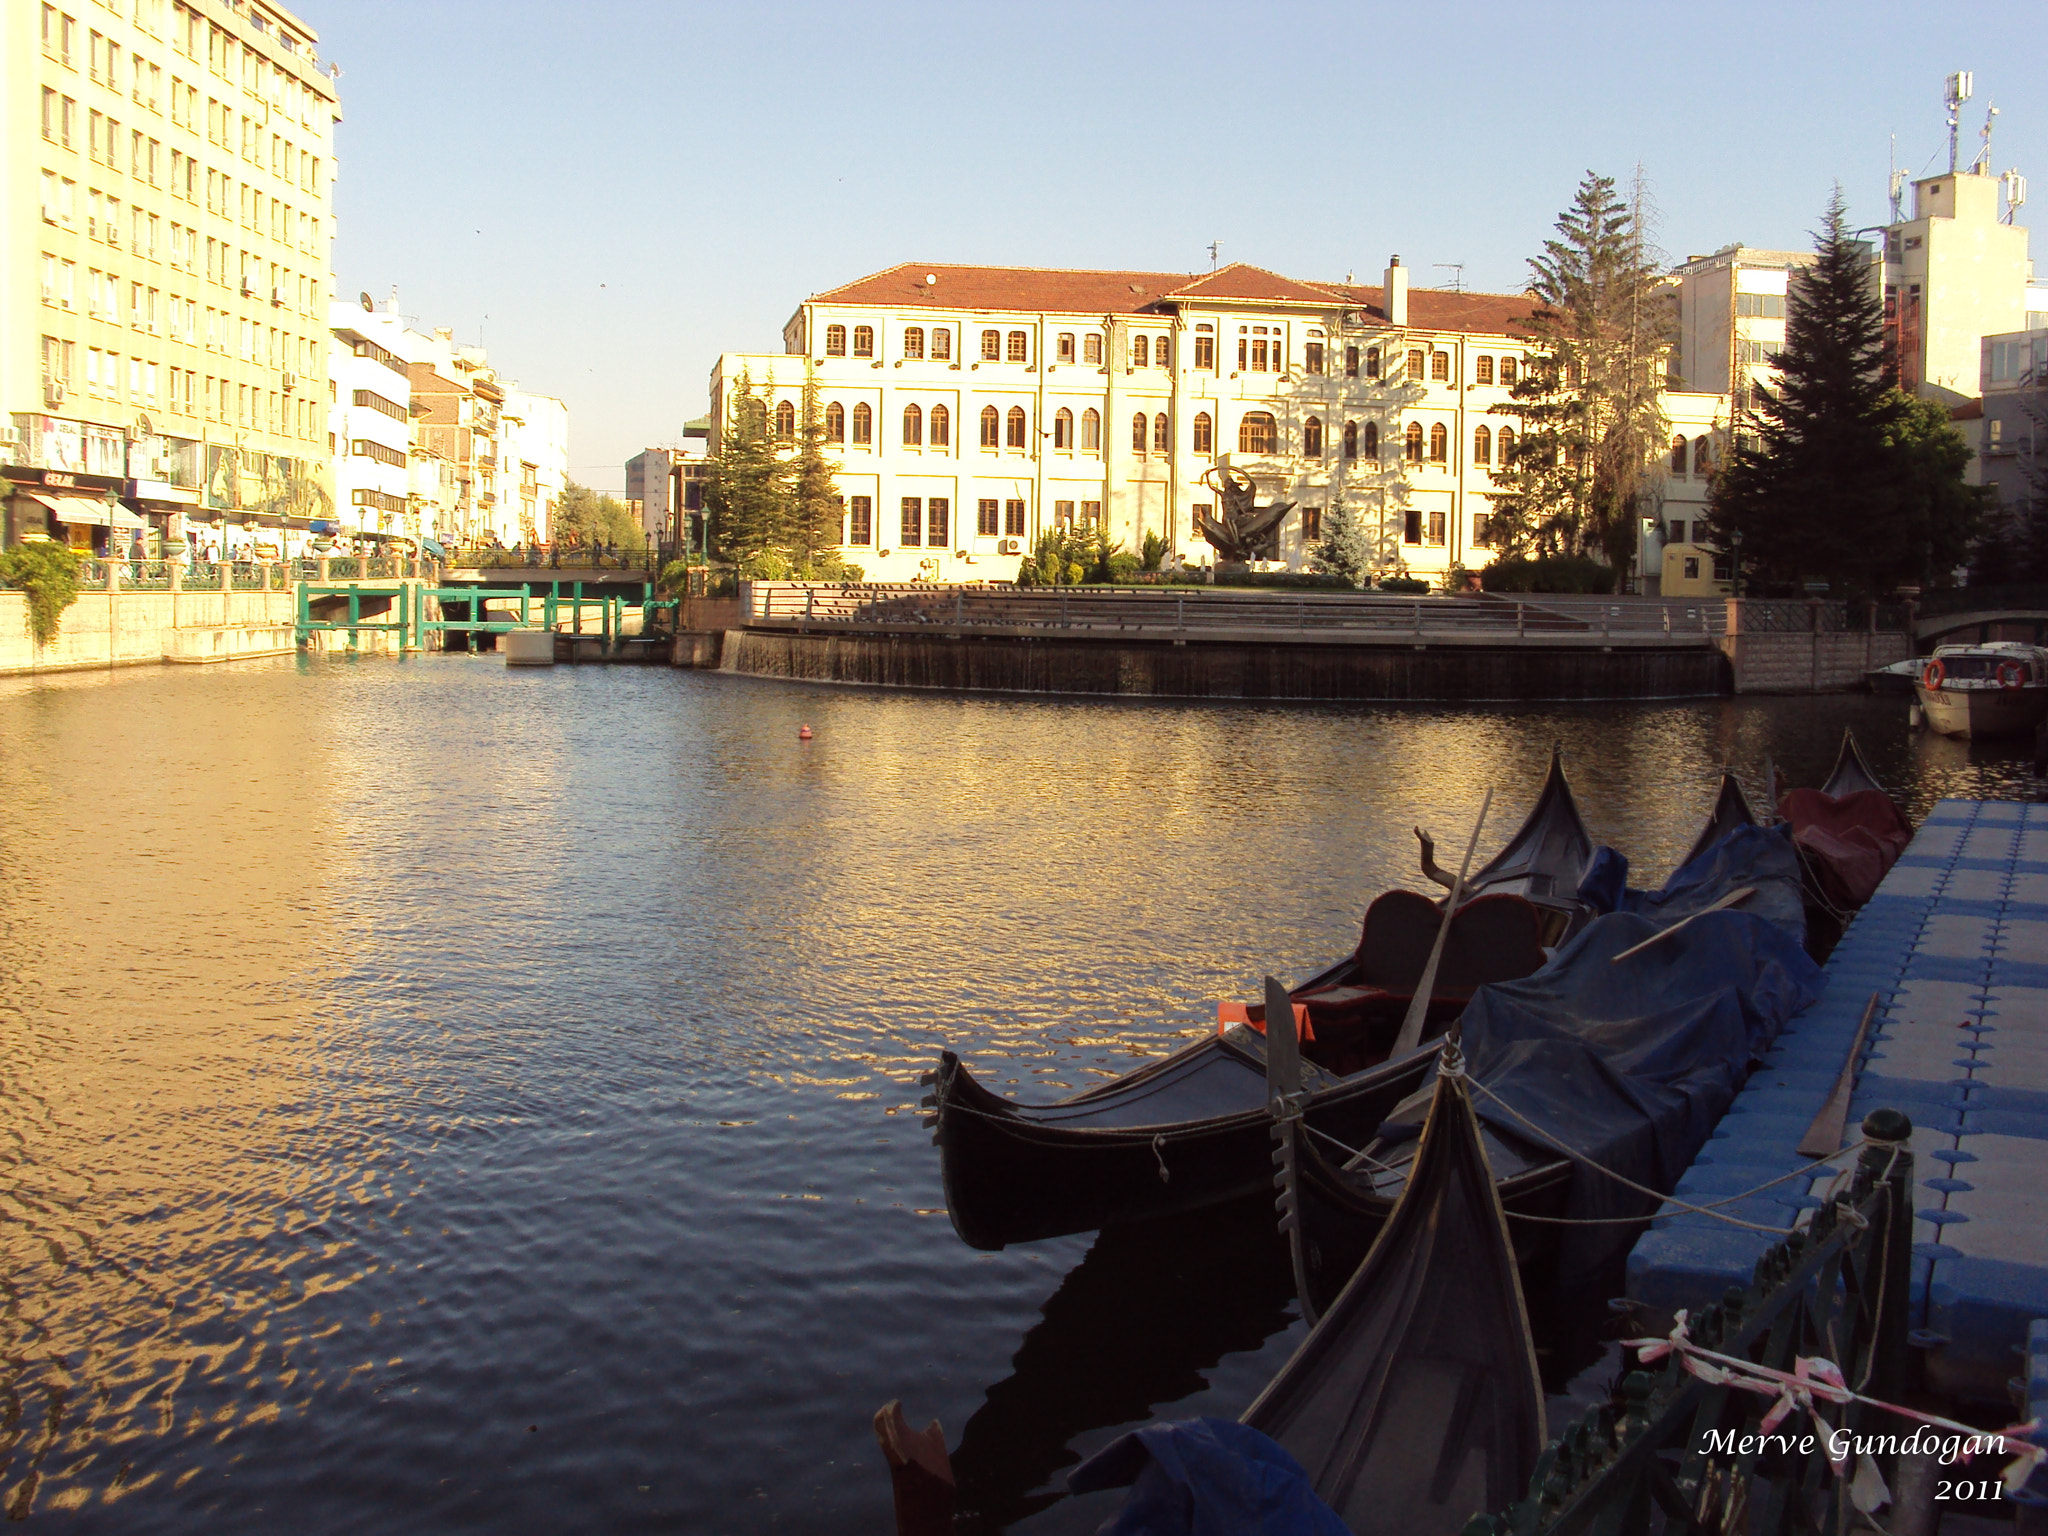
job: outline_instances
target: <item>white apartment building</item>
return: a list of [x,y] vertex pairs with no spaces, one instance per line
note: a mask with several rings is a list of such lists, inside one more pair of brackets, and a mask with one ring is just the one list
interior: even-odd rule
[[1383,569],[1440,580],[1452,567],[1485,565],[1492,476],[1510,451],[1517,425],[1502,409],[1532,341],[1519,327],[1534,305],[1527,296],[1412,290],[1397,256],[1378,287],[1303,282],[1239,263],[1206,275],[903,264],[805,300],[785,326],[782,354],[723,354],[710,377],[714,427],[729,420],[743,374],[765,400],[773,431],[794,438],[807,367],[818,382],[829,452],[840,462],[844,553],[874,581],[1007,579],[1041,530],[1099,524],[1134,552],[1149,532],[1190,563],[1210,563],[1210,547],[1194,533],[1193,512],[1219,503],[1212,471],[1233,466],[1254,476],[1260,500],[1296,503],[1269,553],[1298,568],[1332,508],[1349,507],[1377,537]]
[[1884,233],[1883,282],[1888,353],[1903,388],[1954,407],[1980,397],[1981,344],[1985,337],[2026,329],[2032,273],[2027,228],[2016,224],[2014,208],[2000,219],[2000,177],[1964,171],[1932,176],[1913,182],[1914,217],[1891,225]]
[[1675,270],[1677,331],[1673,369],[1683,391],[1731,397],[1737,408],[1747,408],[1751,386],[1760,381],[1769,384],[1775,379],[1775,356],[1784,349],[1788,296],[1792,274],[1814,264],[1814,252],[1750,249],[1737,242],[1705,256],[1694,256]]
[[555,513],[568,480],[568,411],[564,401],[508,387],[501,414],[502,484],[516,536],[503,542],[549,543]]
[[208,542],[308,528],[331,504],[325,389],[335,85],[317,62],[311,28],[270,0],[60,0],[10,0],[0,11],[0,67],[5,79],[5,212],[0,242],[0,403],[7,538],[45,532],[82,548],[186,534],[186,523],[210,524]]
[[411,497],[413,438],[409,343],[416,340],[397,315],[336,301],[330,309],[331,344],[329,365],[330,435],[334,465],[337,531],[343,536],[382,539],[417,547],[423,531]]

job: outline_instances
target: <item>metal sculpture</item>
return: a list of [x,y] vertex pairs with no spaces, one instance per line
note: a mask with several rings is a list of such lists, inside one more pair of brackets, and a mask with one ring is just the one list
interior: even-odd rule
[[1222,562],[1243,563],[1259,557],[1257,551],[1267,544],[1295,502],[1275,502],[1262,509],[1254,506],[1257,488],[1251,474],[1233,466],[1216,466],[1204,472],[1199,482],[1217,492],[1223,510],[1220,517],[1206,514],[1198,508],[1194,514],[1195,530],[1213,546]]

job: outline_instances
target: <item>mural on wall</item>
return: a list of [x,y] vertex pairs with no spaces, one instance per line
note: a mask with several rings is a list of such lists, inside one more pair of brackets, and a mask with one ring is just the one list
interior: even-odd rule
[[333,493],[327,483],[328,467],[304,460],[250,452],[227,445],[208,445],[204,505],[217,511],[246,510],[309,519],[328,518],[333,508]]

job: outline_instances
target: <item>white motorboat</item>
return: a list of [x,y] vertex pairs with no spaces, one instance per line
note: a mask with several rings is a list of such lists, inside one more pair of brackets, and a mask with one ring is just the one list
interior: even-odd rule
[[1980,644],[1940,646],[1924,663],[1913,691],[1930,728],[1942,734],[1964,738],[2030,735],[2048,714],[2048,649],[2019,642],[1989,642]]

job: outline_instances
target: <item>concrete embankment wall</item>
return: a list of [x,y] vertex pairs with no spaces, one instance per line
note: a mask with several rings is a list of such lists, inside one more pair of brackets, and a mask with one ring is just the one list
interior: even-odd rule
[[719,669],[757,676],[866,685],[973,691],[1230,699],[1472,701],[1645,699],[1714,696],[1730,692],[1727,658],[1714,646],[1644,649],[1381,646],[1038,637],[799,633],[789,631],[731,630],[724,637]]
[[[27,596],[17,591],[0,591],[0,676],[180,662],[209,662],[287,655],[294,651],[295,591],[154,591],[150,592],[86,590],[63,613],[58,634],[49,646],[36,646],[27,627]],[[359,651],[396,650],[395,636],[360,631]],[[316,649],[341,649],[347,644],[345,633],[312,636]]]
[[1827,693],[1860,688],[1867,671],[1906,659],[1913,651],[1911,636],[1900,632],[1844,631],[1792,632],[1759,631],[1728,634],[1717,642],[1728,658],[1735,693]]

